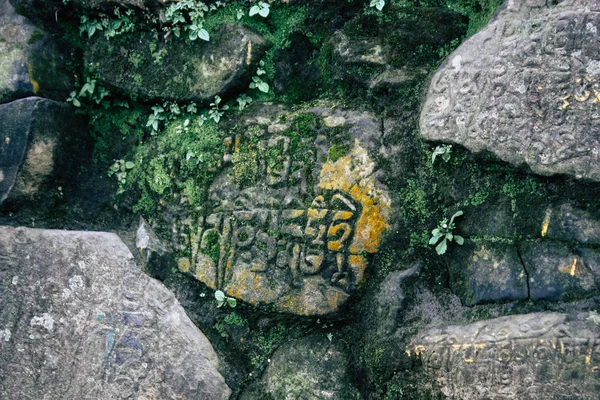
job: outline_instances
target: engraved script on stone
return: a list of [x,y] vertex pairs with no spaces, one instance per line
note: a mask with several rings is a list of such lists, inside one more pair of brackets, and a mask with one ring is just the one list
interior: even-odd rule
[[600,122],[600,54],[598,50],[600,22],[600,6],[596,0],[570,0],[554,2],[516,0],[508,1],[504,9],[481,31],[465,42],[453,53],[433,77],[421,115],[420,126],[423,137],[428,140],[458,143],[475,152],[488,150],[503,160],[517,166],[525,163],[536,173],[545,175],[567,174],[580,178],[600,181],[600,134],[597,128]]
[[463,325],[450,326],[428,331],[418,336],[406,350],[406,354],[421,361],[425,373],[438,383],[443,393],[450,398],[473,399],[567,399],[591,399],[597,396],[596,388],[600,381],[600,329],[594,313],[583,313],[576,316],[548,312],[505,317]]
[[260,179],[248,187],[240,187],[233,182],[240,149],[245,139],[239,137],[228,139],[229,149],[223,158],[224,172],[213,184],[209,191],[209,198],[216,204],[207,214],[187,223],[186,231],[177,233],[183,240],[183,248],[191,246],[191,258],[179,259],[179,269],[214,288],[222,289],[229,295],[253,304],[274,304],[279,310],[304,315],[320,315],[334,311],[347,300],[351,292],[363,281],[370,254],[377,251],[381,234],[389,227],[390,201],[388,194],[376,180],[376,167],[359,141],[350,142],[346,155],[332,162],[327,156],[328,145],[325,135],[317,135],[316,139],[304,140],[306,153],[294,158],[290,148],[290,136],[264,133],[257,145],[260,154],[271,154],[273,162],[262,159],[254,166]]

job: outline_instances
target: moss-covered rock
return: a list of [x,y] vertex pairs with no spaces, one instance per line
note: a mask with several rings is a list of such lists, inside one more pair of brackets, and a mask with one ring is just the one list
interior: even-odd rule
[[66,99],[74,80],[67,72],[66,64],[68,58],[62,43],[33,25],[25,18],[17,14],[8,0],[3,0],[0,4],[0,104],[28,96],[38,96],[61,100]]
[[224,96],[241,91],[245,91],[268,45],[261,36],[242,26],[235,24],[226,24],[214,33],[209,43],[198,39],[191,43],[174,37],[167,39],[150,32],[136,32],[109,40],[103,37],[94,36],[85,54],[85,63],[89,69],[89,73],[98,76],[98,81],[106,85],[117,89],[131,98],[143,100],[164,99],[179,101],[197,101],[208,102],[218,95]]

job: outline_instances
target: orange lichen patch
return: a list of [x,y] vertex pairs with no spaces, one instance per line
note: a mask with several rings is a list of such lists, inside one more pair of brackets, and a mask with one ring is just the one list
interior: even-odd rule
[[600,92],[599,92],[595,89],[593,89],[594,96],[594,100],[591,102],[594,104],[600,102]]
[[192,271],[195,278],[203,282],[212,289],[216,289],[216,270],[215,263],[209,256],[199,253],[196,260],[196,266],[195,271]]
[[191,265],[191,263],[189,259],[187,258],[180,258],[178,261],[178,268],[181,272],[185,273],[189,272]]
[[348,260],[348,264],[352,271],[356,279],[357,284],[359,287],[363,280],[364,272],[367,266],[367,261],[365,257],[360,255],[349,255]]
[[334,162],[328,161],[323,166],[320,174],[318,187],[328,190],[339,190],[349,194],[362,205],[362,213],[357,222],[354,240],[350,248],[350,253],[357,254],[364,251],[372,253],[377,251],[381,234],[388,229],[391,209],[391,201],[387,192],[376,186],[375,171],[375,163],[367,156],[367,151],[360,146],[358,141],[356,141],[352,152]]
[[552,213],[552,211],[549,207],[549,209],[547,209],[544,220],[542,225],[541,236],[544,237],[547,233],[551,217]]
[[29,63],[27,64],[28,70],[29,80],[33,87],[33,93],[36,94],[38,93],[39,89],[39,83],[34,79],[33,74],[33,68],[31,64]]

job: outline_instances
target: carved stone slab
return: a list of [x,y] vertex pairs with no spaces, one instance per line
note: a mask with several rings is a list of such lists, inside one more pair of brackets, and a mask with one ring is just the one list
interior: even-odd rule
[[0,227],[0,391],[2,399],[11,400],[30,399],[228,399],[231,392],[218,371],[218,359],[209,341],[193,324],[175,298],[161,283],[145,275],[135,263],[129,250],[116,234],[100,232],[76,232]]
[[597,399],[597,387],[600,381],[600,316],[595,312],[579,314],[575,316],[557,313],[537,313],[505,317],[463,325],[450,326],[430,330],[418,336],[406,350],[407,355],[416,357],[423,363],[423,372],[436,381],[444,394],[450,398],[475,399]]
[[565,174],[600,182],[600,135],[598,128],[600,121],[600,54],[597,49],[600,38],[600,4],[595,0],[568,0],[555,2],[535,0],[511,0],[489,25],[465,42],[453,53],[433,77],[421,115],[420,126],[422,136],[428,140],[458,143],[475,152],[489,150],[503,160],[515,165],[527,164],[536,173],[545,175]]
[[187,221],[176,233],[176,239],[181,249],[191,248],[191,258],[179,259],[179,268],[212,287],[222,289],[229,295],[253,304],[272,304],[279,310],[304,315],[319,315],[334,311],[347,300],[351,292],[363,282],[370,255],[377,252],[380,238],[390,223],[391,202],[387,189],[378,182],[379,171],[368,150],[380,130],[377,120],[368,114],[346,113],[328,113],[321,110],[301,117],[310,121],[310,127],[297,128],[298,123],[261,125],[260,121],[249,126],[249,132],[226,140],[226,152],[221,159],[225,170],[209,189],[211,205],[204,215]]

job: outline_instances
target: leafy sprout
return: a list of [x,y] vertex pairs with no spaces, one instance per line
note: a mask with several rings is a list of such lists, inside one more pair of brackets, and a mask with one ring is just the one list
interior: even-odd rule
[[235,308],[237,304],[237,300],[234,298],[226,296],[224,292],[218,289],[215,293],[215,300],[217,304],[217,308],[224,306],[222,305],[226,305],[232,308]]
[[442,238],[441,242],[437,245],[435,249],[437,254],[440,255],[444,254],[447,250],[447,242],[455,241],[459,245],[463,245],[464,241],[463,236],[455,235],[451,232],[455,229],[454,219],[459,216],[463,215],[463,211],[457,211],[451,218],[449,222],[446,217],[439,223],[438,227],[432,230],[432,236],[429,242],[429,245],[435,245]]
[[444,162],[448,162],[450,160],[452,148],[452,145],[444,145],[440,146],[437,146],[434,150],[432,154],[432,165],[434,164],[437,157],[437,156],[441,156]]
[[249,15],[251,17],[257,14],[258,14],[264,18],[268,16],[270,12],[270,6],[267,2],[260,1],[255,5],[250,8]]

